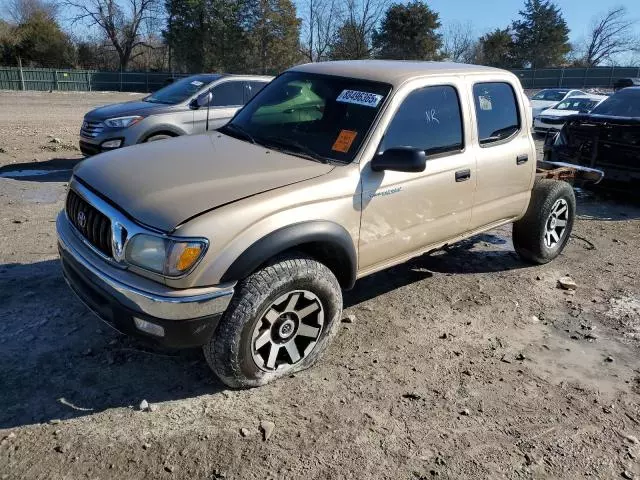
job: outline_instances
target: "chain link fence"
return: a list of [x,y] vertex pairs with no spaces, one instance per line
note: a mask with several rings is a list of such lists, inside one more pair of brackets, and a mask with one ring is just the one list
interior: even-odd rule
[[[106,71],[8,67],[0,67],[0,89],[11,90],[70,91],[111,91],[134,92],[152,92],[164,86],[172,79],[187,76],[183,74],[177,74],[166,72],[110,72]],[[525,89],[536,89],[560,87],[581,89],[590,88],[612,88],[615,81],[621,78],[640,78],[640,67],[596,67],[594,68],[560,68],[511,70],[517,75]]]
[[521,69],[512,71],[517,75],[525,89],[564,88],[584,89],[593,88],[599,88],[608,89],[613,88],[615,82],[622,78],[640,78],[640,67],[617,67],[574,68]]
[[108,72],[102,71],[36,68],[0,67],[0,89],[10,90],[63,91],[111,91],[134,92],[153,92],[164,86],[173,79],[185,76],[184,74],[149,72]]

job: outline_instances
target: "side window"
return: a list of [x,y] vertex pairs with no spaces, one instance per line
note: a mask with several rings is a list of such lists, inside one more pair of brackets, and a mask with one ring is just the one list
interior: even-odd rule
[[242,106],[244,103],[244,82],[240,81],[230,81],[217,85],[213,90],[213,98],[210,104],[211,107],[223,107]]
[[245,103],[246,103],[257,94],[260,90],[266,86],[267,82],[252,81],[246,82],[245,95]]
[[482,146],[489,146],[493,143],[499,142],[510,137],[520,130],[520,118],[515,93],[510,83],[480,83],[474,85],[473,92],[476,111],[479,141]]
[[456,89],[450,86],[429,86],[411,92],[405,99],[398,109],[388,128],[382,141],[380,152],[397,147],[411,147],[424,150],[427,155],[432,154],[461,151],[464,147],[462,120],[459,97]]

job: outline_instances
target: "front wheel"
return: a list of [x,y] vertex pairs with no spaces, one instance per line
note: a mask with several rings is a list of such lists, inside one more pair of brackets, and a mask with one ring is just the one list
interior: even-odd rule
[[338,329],[342,307],[342,296],[339,284],[332,272],[324,265],[303,255],[289,255],[277,259],[238,283],[234,297],[211,340],[203,348],[206,359],[211,368],[226,385],[235,388],[245,388],[263,385],[284,375],[308,368],[313,365],[327,348]]
[[156,134],[149,137],[145,140],[145,143],[163,140],[172,138],[174,137],[173,135],[163,134]]
[[541,178],[534,186],[529,206],[525,216],[513,224],[513,241],[516,251],[520,257],[529,262],[537,264],[545,264],[556,258],[562,252],[568,241],[573,227],[576,208],[576,202],[573,188],[566,182]]

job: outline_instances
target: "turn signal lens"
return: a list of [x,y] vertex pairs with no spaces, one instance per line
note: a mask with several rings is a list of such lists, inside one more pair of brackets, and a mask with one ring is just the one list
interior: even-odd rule
[[191,246],[184,248],[177,261],[176,265],[176,269],[182,271],[186,270],[191,267],[200,256],[201,251],[201,247],[199,246]]
[[166,274],[175,276],[188,271],[201,257],[204,252],[206,244],[203,242],[189,241],[191,242],[177,242],[173,244],[169,258]]

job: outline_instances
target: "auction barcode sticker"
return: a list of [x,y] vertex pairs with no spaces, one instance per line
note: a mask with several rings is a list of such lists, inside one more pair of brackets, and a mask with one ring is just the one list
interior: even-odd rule
[[378,106],[383,97],[382,95],[366,92],[351,90],[343,90],[336,100],[338,102],[356,104],[370,107],[374,108]]

